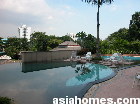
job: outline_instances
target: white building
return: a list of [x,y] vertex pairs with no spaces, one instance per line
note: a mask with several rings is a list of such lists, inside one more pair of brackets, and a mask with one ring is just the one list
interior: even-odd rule
[[69,35],[75,42],[77,39],[76,34],[72,33],[67,33],[68,37]]
[[22,25],[22,26],[18,28],[19,34],[19,38],[27,38],[29,42],[31,33],[31,27],[27,27],[26,25]]

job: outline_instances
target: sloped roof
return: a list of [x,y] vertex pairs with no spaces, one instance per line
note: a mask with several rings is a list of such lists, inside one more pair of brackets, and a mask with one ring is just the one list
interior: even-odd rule
[[49,51],[64,51],[65,50],[72,51],[76,50],[74,51],[78,50],[82,50],[81,49],[80,45],[79,47],[72,47],[60,48],[58,47],[51,50]]
[[[51,50],[49,51],[59,51],[66,50],[70,51],[77,50],[81,50],[81,46],[78,44],[72,41],[66,41],[60,44],[59,45],[58,47]],[[71,46],[73,47],[68,47]],[[63,46],[65,47],[62,47]]]
[[58,45],[61,46],[63,45],[64,46],[80,46],[80,45],[72,41],[66,41]]

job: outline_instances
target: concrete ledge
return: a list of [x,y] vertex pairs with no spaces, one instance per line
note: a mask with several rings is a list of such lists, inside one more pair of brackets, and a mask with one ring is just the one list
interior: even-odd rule
[[27,51],[23,51],[22,53],[21,51],[22,62],[40,62],[47,61],[62,60],[67,59],[71,57],[72,51],[55,51],[43,52],[39,52]]

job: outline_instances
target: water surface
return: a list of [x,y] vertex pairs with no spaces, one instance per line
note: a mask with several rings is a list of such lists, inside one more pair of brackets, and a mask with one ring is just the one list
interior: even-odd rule
[[22,63],[24,64],[18,63],[14,63],[10,64],[0,65],[0,96],[7,96],[14,99],[16,103],[17,104],[52,104],[52,99],[55,97],[63,97],[65,98],[66,96],[73,97],[79,94],[85,87],[87,83],[94,81],[99,80],[107,76],[112,73],[113,73],[113,70],[109,68],[102,65],[94,64],[88,64],[90,63],[84,64],[78,64],[74,62],[52,62],[48,63]]

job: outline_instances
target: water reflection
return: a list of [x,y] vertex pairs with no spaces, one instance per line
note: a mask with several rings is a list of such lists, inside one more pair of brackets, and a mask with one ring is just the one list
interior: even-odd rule
[[45,62],[43,63],[22,63],[22,72],[24,73],[37,71],[50,69],[62,67],[72,66],[70,67],[75,68],[77,64],[76,62]]
[[83,75],[88,73],[92,71],[87,67],[86,68],[85,64],[81,64],[81,65],[77,67],[75,71],[76,73],[80,73],[80,75]]
[[74,77],[76,75],[75,70],[77,63],[75,62],[54,62],[50,63],[24,63],[21,65],[18,63],[9,64],[0,66],[0,69],[4,69],[0,71],[0,96],[7,96],[14,99],[15,100],[17,104],[52,104],[53,98],[58,97],[67,97],[65,96],[73,97],[79,93],[83,88],[85,86],[78,86],[68,87],[65,85],[67,80],[70,78]]
[[113,70],[108,67],[101,65],[97,64],[85,63],[87,64],[83,64],[77,65],[77,66],[75,70],[75,74],[76,72],[77,74],[76,76],[71,78],[68,80],[67,79],[66,86],[72,86],[84,84],[95,81],[98,81],[108,76],[115,71],[113,71]]
[[23,63],[22,66],[18,63],[3,65],[0,66],[0,69],[4,69],[0,71],[0,96],[7,96],[13,98],[17,103],[18,104],[52,104],[52,99],[55,98],[65,98],[66,96],[73,97],[79,94],[79,92],[85,88],[85,84],[89,82],[103,78],[103,77],[107,75],[103,73],[108,73],[112,72],[107,67],[96,64],[89,64],[91,63],[83,64],[78,64],[75,62],[53,62],[49,63]]
[[80,66],[76,68],[78,69],[74,71],[77,73],[81,71],[81,73],[77,76],[75,77],[80,81],[84,81],[89,78],[91,79],[93,76],[96,76],[96,79],[94,80],[99,80],[99,70],[101,70],[106,68],[108,68],[100,65],[90,64],[83,64]]

